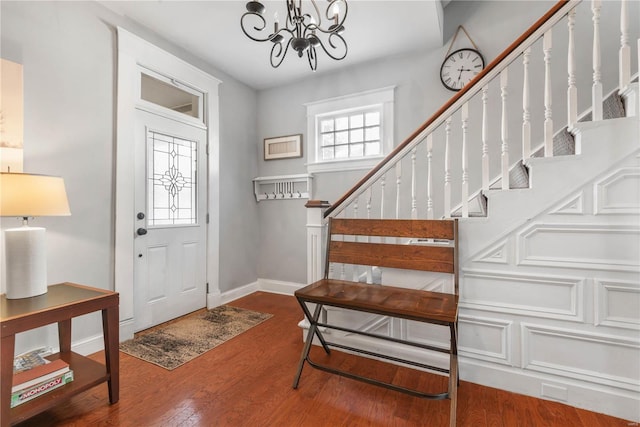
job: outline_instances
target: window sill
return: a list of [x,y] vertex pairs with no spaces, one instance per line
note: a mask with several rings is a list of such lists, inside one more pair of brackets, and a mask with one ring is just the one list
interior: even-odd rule
[[369,170],[379,163],[385,156],[377,156],[375,157],[371,157],[364,159],[350,159],[322,162],[310,163],[306,164],[308,173],[340,172],[346,171],[365,170]]

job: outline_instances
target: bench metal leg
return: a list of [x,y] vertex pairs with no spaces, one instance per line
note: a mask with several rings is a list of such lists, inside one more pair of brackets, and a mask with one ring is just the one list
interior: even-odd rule
[[450,427],[456,427],[457,400],[457,390],[459,382],[457,346],[457,335],[456,324],[453,322],[450,326],[451,336],[450,360],[449,381],[450,414]]
[[317,329],[318,320],[321,312],[322,307],[321,303],[317,305],[312,318],[309,314],[303,302],[301,304],[310,321],[310,327],[305,342],[302,352],[297,371],[293,384],[293,388],[297,389],[304,364],[304,363],[308,356],[314,336],[316,333],[328,353],[328,348],[326,344]]
[[[306,317],[312,324],[314,323],[316,324],[315,333],[320,342],[324,349],[327,354],[330,354],[330,349],[326,342],[324,338],[317,327],[319,319],[319,313],[315,312],[313,316],[312,316],[307,307],[305,302],[299,300],[299,302]],[[321,308],[324,306],[321,304],[317,304],[316,310],[318,306]]]

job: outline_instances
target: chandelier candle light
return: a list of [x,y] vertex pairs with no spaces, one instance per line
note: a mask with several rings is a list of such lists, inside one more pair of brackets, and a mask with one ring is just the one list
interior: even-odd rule
[[0,173],[0,216],[22,218],[22,227],[7,229],[4,233],[5,247],[6,299],[19,299],[41,295],[47,293],[45,228],[28,226],[28,217],[45,216],[70,216],[70,211],[63,179],[60,177],[22,173]]
[[241,16],[241,27],[246,36],[255,41],[262,42],[268,41],[273,43],[271,51],[270,60],[272,67],[277,68],[283,61],[290,46],[296,51],[300,58],[306,53],[311,70],[315,71],[317,67],[316,49],[320,46],[328,56],[335,60],[343,60],[347,54],[347,45],[342,35],[348,8],[346,0],[327,0],[328,4],[324,14],[329,27],[323,27],[323,17],[315,0],[308,0],[305,5],[309,3],[313,6],[309,11],[303,11],[303,0],[286,0],[287,14],[284,27],[280,26],[277,12],[274,13],[273,33],[263,16],[267,8],[259,1],[249,1],[246,5],[247,12]]

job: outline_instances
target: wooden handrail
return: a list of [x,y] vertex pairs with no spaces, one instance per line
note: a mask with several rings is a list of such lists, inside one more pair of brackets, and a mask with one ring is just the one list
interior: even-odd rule
[[496,68],[512,53],[547,22],[559,12],[571,0],[560,0],[519,37],[500,54],[465,86],[453,96],[415,131],[392,151],[379,163],[374,167],[336,202],[330,208],[325,211],[324,218],[328,217],[331,213],[343,203],[397,155],[401,152],[418,137],[433,123],[467,93],[475,89],[475,85]]

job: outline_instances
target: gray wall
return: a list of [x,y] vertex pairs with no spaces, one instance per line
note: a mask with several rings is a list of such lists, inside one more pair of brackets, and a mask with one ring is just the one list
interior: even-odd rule
[[[445,9],[444,47],[432,52],[416,52],[356,66],[331,74],[316,74],[311,78],[290,85],[258,92],[258,138],[301,133],[306,142],[306,114],[305,103],[395,85],[395,125],[394,146],[405,139],[445,102],[453,94],[442,86],[439,77],[439,69],[457,25],[463,25],[474,40],[488,63],[506,48],[526,28],[532,24],[553,5],[555,1],[521,1],[515,2],[493,1],[453,1]],[[260,254],[257,277],[301,283],[306,281],[306,214],[303,201],[265,201],[259,203],[260,237]],[[367,171],[354,171],[341,173],[321,173],[314,176],[314,198],[334,202],[361,178]],[[299,159],[259,161],[259,176],[305,173],[306,155]],[[461,32],[453,48],[466,47],[470,44]],[[320,54],[319,69],[323,60],[330,60]]]
[[[120,25],[222,80],[220,87],[220,173],[222,177],[220,196],[220,289],[224,291],[256,280],[257,249],[254,243],[258,230],[258,214],[248,182],[257,173],[256,124],[256,95],[255,91],[153,34],[114,14],[94,2],[19,2],[1,1],[1,57],[24,65],[24,145],[25,171],[64,176],[73,216],[56,218],[37,218],[33,224],[47,227],[48,283],[68,281],[114,290],[114,206],[116,102],[116,64],[117,50],[115,26]],[[56,346],[55,329],[48,328],[18,337],[17,351],[43,345],[45,338],[50,345]],[[98,316],[92,316],[89,322],[74,322],[73,341],[78,341],[102,332]],[[2,218],[2,228],[17,226],[15,219]]]

